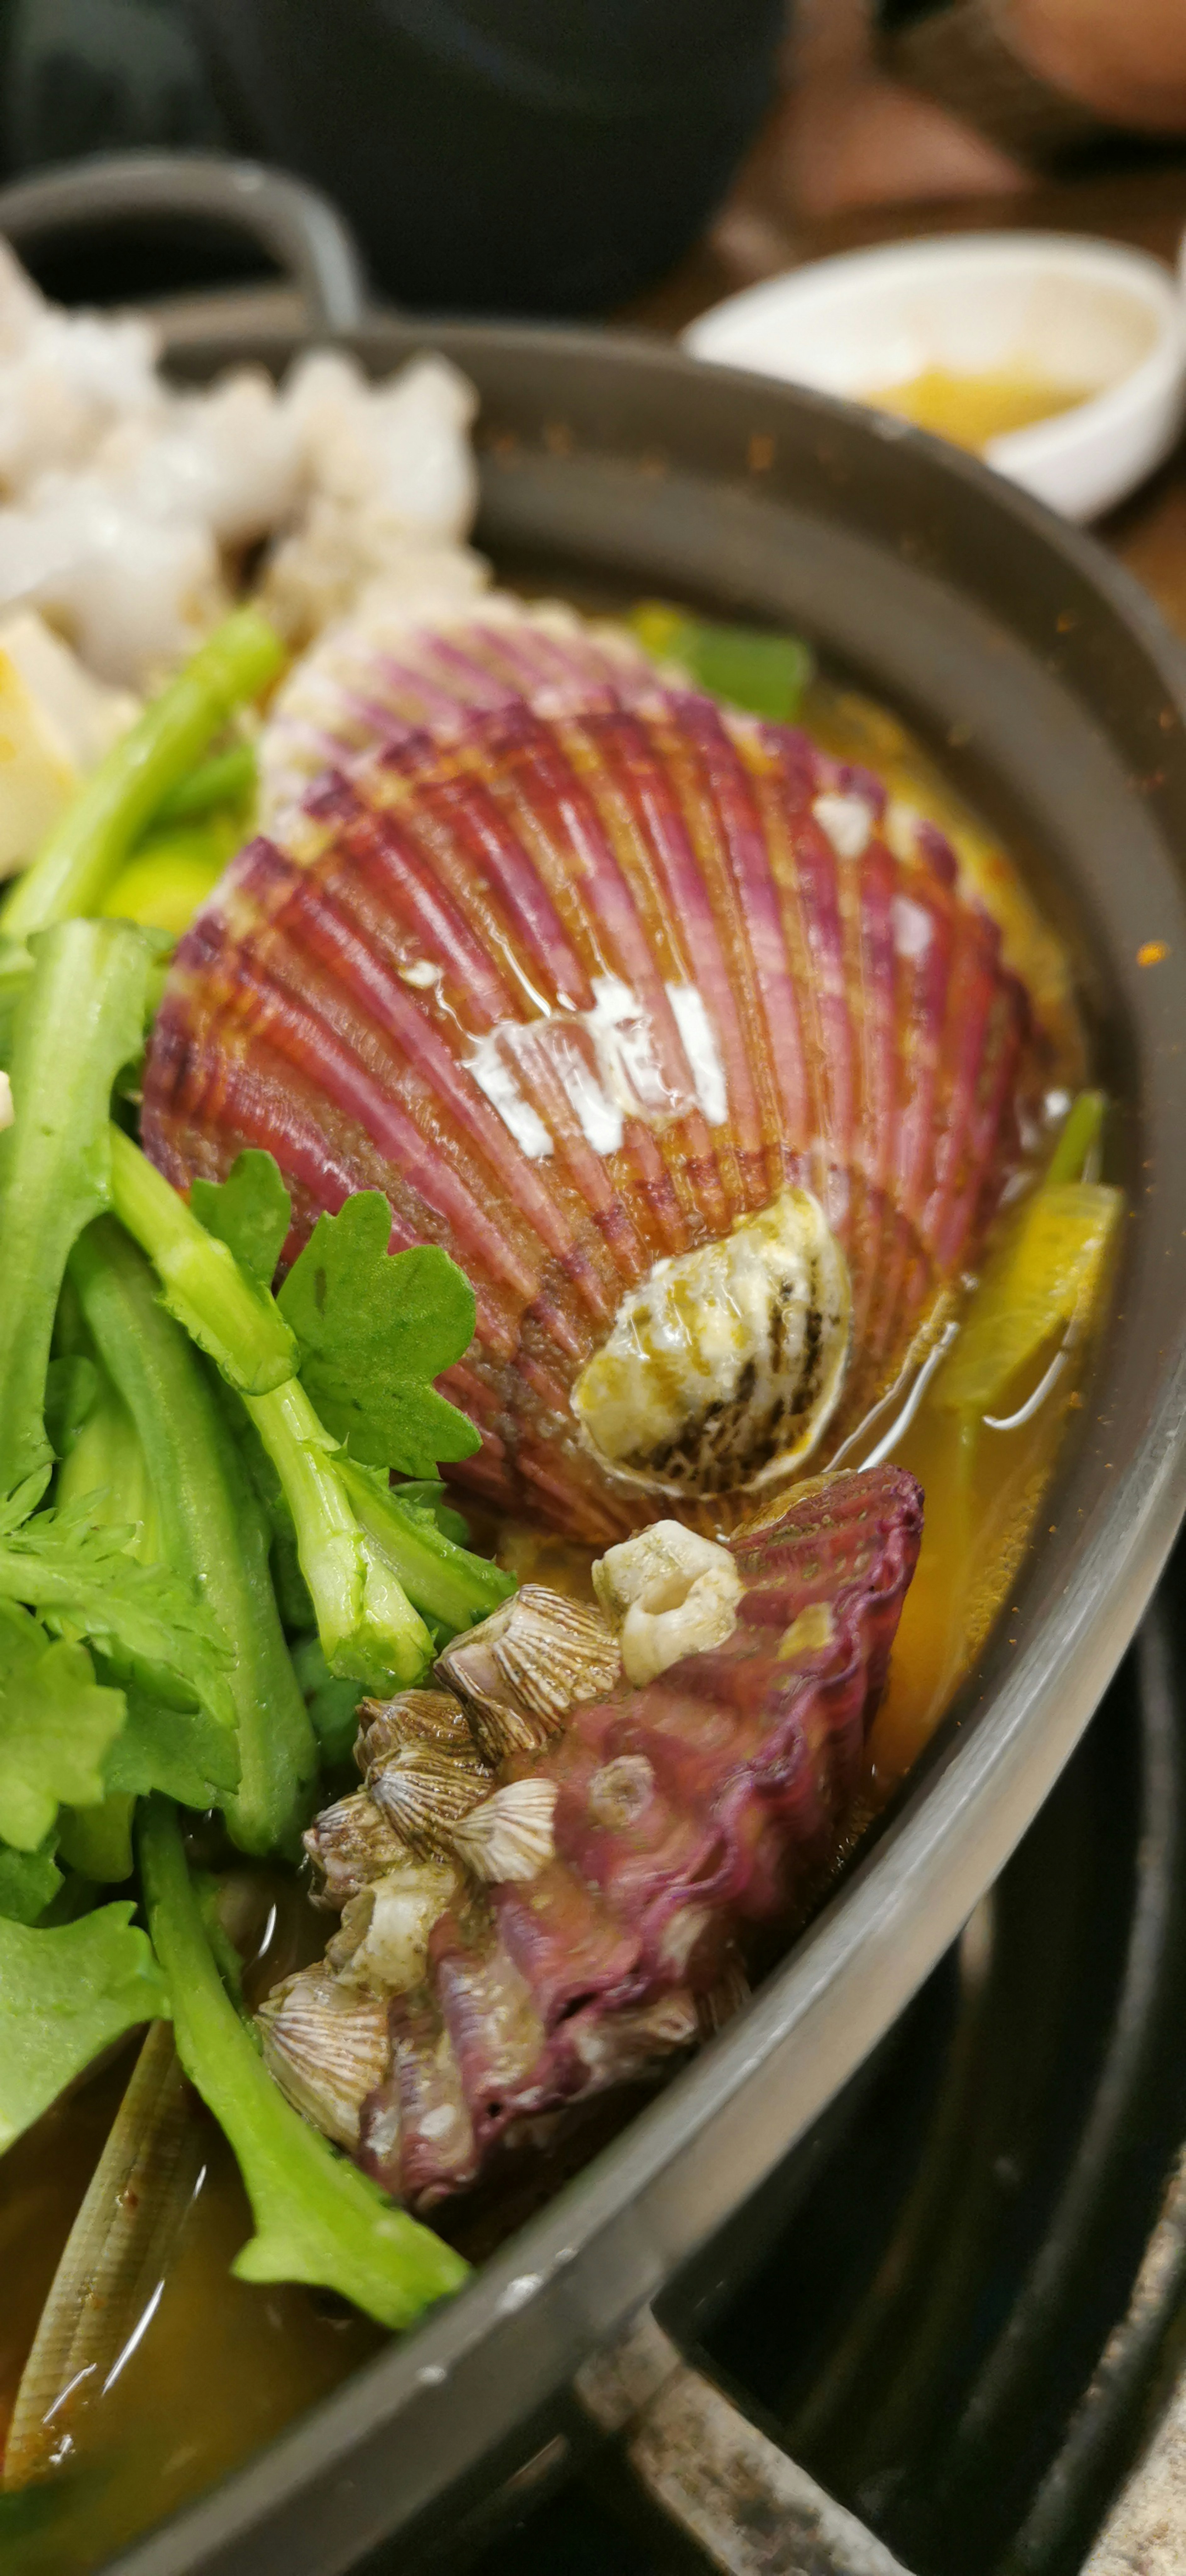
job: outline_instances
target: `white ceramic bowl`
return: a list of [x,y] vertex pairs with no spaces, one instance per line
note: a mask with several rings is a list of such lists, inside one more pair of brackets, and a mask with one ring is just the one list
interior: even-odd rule
[[[1171,450],[1186,414],[1186,310],[1171,271],[1144,253],[1073,235],[1005,233],[941,237],[838,256],[803,267],[729,299],[698,319],[682,336],[693,354],[861,400],[870,388],[908,381],[932,365],[963,374],[1017,367],[1058,385],[1084,388],[1083,399],[1066,412],[991,440],[983,452],[991,465],[1073,520],[1094,518],[1134,488]],[[902,428],[896,416],[883,413],[887,434]]]

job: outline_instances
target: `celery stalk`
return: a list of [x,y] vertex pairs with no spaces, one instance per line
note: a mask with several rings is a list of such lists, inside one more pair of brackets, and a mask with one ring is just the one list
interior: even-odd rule
[[30,868],[18,879],[1,916],[6,937],[18,941],[56,921],[97,911],[123,862],[168,795],[187,775],[238,705],[257,696],[282,669],[286,651],[276,631],[255,607],[244,607],[230,616],[112,749],[70,803]]
[[298,1379],[261,1396],[245,1398],[247,1411],[277,1472],[294,1523],[300,1567],[311,1597],[325,1659],[334,1676],[354,1678],[377,1694],[412,1685],[422,1678],[433,1657],[432,1639],[382,1552],[371,1545],[353,1510],[340,1469],[341,1454],[324,1429]]
[[70,1274],[104,1365],[130,1412],[143,1448],[159,1515],[164,1557],[177,1571],[194,1573],[234,1652],[229,1679],[237,1717],[241,1778],[226,1807],[232,1834],[243,1849],[263,1853],[290,1841],[303,1816],[304,1791],[318,1770],[315,1739],[280,1626],[269,1574],[269,1535],[264,1515],[202,1368],[182,1330],[161,1307],[151,1267],[113,1219],[104,1217],[88,1228],[71,1255]]
[[224,806],[242,807],[254,793],[258,775],[256,756],[251,744],[244,741],[206,759],[178,782],[161,801],[154,818],[154,828],[203,817]]
[[187,1204],[131,1141],[113,1126],[110,1136],[112,1206],[125,1227],[151,1258],[163,1284],[170,1310],[242,1394],[261,1395],[292,1377],[296,1363],[295,1339],[271,1296],[246,1277],[228,1246],[206,1231]]
[[462,2287],[469,2269],[461,2256],[380,2194],[376,2187],[294,2111],[273,2081],[221,1981],[185,1861],[175,1810],[158,1796],[143,1809],[139,1834],[143,1887],[154,1948],[170,1991],[176,2044],[184,2069],[223,2128],[238,2159],[257,2231],[233,2263],[237,2276],[258,2282],[292,2280],[336,2291],[393,2331],[408,2327],[427,2306]]
[[52,1455],[44,1425],[45,1388],[54,1318],[69,1250],[79,1232],[107,1203],[110,1166],[109,1098],[117,1072],[141,1048],[149,953],[142,935],[124,924],[79,921],[59,924],[37,941],[32,969],[18,1013],[12,1071],[14,1122],[0,1137],[0,1242],[3,1246],[4,1291],[0,1301],[0,1495],[49,1464]]

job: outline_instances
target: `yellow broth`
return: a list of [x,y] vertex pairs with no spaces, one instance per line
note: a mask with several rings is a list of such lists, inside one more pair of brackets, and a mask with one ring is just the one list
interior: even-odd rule
[[[21,2533],[6,2524],[0,2495],[0,2576],[76,2576],[226,2474],[383,2345],[379,2330],[296,2288],[252,2288],[233,2279],[229,2263],[249,2232],[248,2211],[230,2153],[200,2107],[204,2176],[157,2306],[109,2391],[66,2426],[50,2475],[57,2509],[49,2522]],[[1082,1401],[1075,1386],[1080,1354],[1048,1349],[1010,1396],[1012,1427],[967,1429],[926,1392],[889,1453],[919,1476],[927,1498],[922,1553],[898,1634],[888,1691],[870,1738],[865,1816],[888,1798],[929,1736],[1001,1608],[1008,1608],[1018,1568],[1036,1525],[1069,1410]],[[839,755],[877,767],[897,797],[941,824],[1001,929],[1006,953],[1029,983],[1057,1037],[1058,1075],[1068,1085],[1081,1077],[1081,1050],[1065,958],[1003,853],[892,717],[854,694],[817,681],[804,714],[809,728]],[[0,2163],[0,2435],[8,2420],[38,2313],[133,2060],[128,2052],[57,2106]],[[276,1917],[274,1879],[242,1872],[235,1933],[259,1957],[258,1992],[323,1946],[328,1919],[311,1918],[290,1884]],[[591,1553],[525,1527],[484,1528],[475,1516],[472,1532],[520,1576],[589,1598]],[[846,1463],[861,1464],[861,1449],[850,1443]]]

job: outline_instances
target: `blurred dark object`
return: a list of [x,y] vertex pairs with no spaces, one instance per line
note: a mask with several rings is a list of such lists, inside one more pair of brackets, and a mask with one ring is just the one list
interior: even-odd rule
[[[579,11],[548,0],[340,0],[144,0],[9,0],[0,136],[5,176],[101,150],[220,144],[301,174],[334,196],[358,233],[378,288],[400,304],[449,310],[573,315],[611,307],[662,274],[696,236],[722,198],[773,93],[786,0],[604,0]],[[107,298],[160,291],[161,266],[125,266],[122,244],[97,241],[88,266],[45,273],[54,293],[89,293],[103,276]],[[170,283],[207,283],[210,265],[178,272],[175,242],[168,246]]]

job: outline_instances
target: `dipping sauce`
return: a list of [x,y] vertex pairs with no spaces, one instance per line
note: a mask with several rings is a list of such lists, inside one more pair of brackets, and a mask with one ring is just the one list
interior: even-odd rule
[[933,365],[911,378],[886,386],[867,389],[862,398],[884,411],[888,411],[975,453],[994,439],[1064,413],[1090,397],[1095,387],[1061,385],[1021,366],[964,374]]

